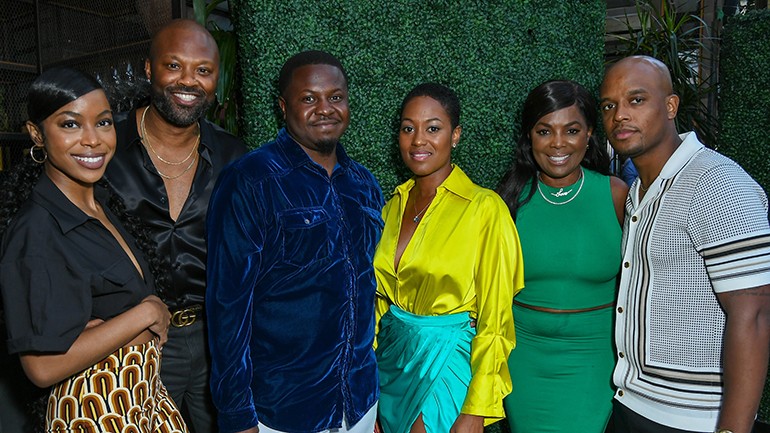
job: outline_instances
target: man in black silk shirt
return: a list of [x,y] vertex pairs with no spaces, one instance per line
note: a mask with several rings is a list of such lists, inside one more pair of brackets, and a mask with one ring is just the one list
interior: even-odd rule
[[167,343],[163,348],[162,379],[173,399],[180,408],[192,433],[216,432],[215,411],[211,402],[209,386],[209,359],[203,303],[206,287],[206,247],[204,230],[209,199],[215,182],[223,167],[247,151],[241,141],[204,119],[203,115],[214,101],[219,69],[219,53],[216,43],[208,32],[194,21],[176,20],[161,29],[153,39],[149,58],[144,65],[152,89],[151,104],[116,117],[117,149],[105,177],[123,199],[129,212],[140,217],[148,229],[160,252],[169,261],[171,285],[168,293],[158,293],[172,312],[172,320]]

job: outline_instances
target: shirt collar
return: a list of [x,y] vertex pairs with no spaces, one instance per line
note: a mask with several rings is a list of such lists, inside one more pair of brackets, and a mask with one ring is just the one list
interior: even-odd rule
[[700,152],[704,147],[698,140],[694,131],[678,135],[682,141],[674,152],[667,161],[658,176],[649,187],[643,198],[639,200],[639,192],[641,185],[641,179],[637,178],[634,182],[629,193],[632,200],[632,205],[635,207],[643,203],[651,201],[653,197],[657,196],[660,191],[660,185],[667,180],[676,176],[696,154]]
[[[305,165],[318,165],[307,154],[302,148],[301,145],[294,140],[284,127],[278,133],[275,141],[291,166],[295,168]],[[352,162],[341,143],[336,144],[337,165],[343,168],[348,168]]]
[[675,177],[681,170],[692,158],[695,155],[705,147],[699,141],[694,131],[689,133],[680,134],[679,137],[682,141],[682,142],[664,165],[659,175],[662,180],[666,180]]
[[44,172],[41,175],[36,185],[33,190],[32,200],[39,205],[48,211],[60,227],[62,233],[66,233],[88,221],[90,217],[72,203]]
[[[475,185],[469,177],[461,170],[459,166],[452,164],[453,168],[449,175],[437,189],[443,189],[469,201],[472,199],[474,188],[475,190]],[[415,184],[414,178],[410,178],[409,180],[396,188],[394,194],[408,195],[408,193]]]
[[[204,118],[199,119],[200,131],[201,136],[200,141],[199,153],[204,160],[211,164],[211,160],[210,155],[212,150],[210,144],[215,142],[214,131],[214,127]],[[139,110],[140,114],[145,108],[144,107],[131,110],[128,114],[128,144],[143,146],[138,130],[138,126],[136,114]]]

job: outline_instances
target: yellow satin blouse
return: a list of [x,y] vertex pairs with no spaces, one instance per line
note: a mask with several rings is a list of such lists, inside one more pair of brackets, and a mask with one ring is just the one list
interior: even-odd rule
[[496,193],[473,183],[459,167],[455,166],[449,176],[439,187],[432,203],[425,213],[401,258],[398,271],[394,269],[395,253],[408,194],[415,182],[411,179],[398,187],[383,209],[385,226],[373,260],[377,281],[376,318],[378,331],[380,319],[392,304],[413,314],[429,316],[467,312],[476,320],[476,335],[472,342],[471,355],[472,380],[461,413],[484,416],[486,425],[504,417],[502,398],[512,390],[507,361],[508,355],[515,345],[512,306],[512,298],[523,286],[523,261],[518,235],[506,205]]

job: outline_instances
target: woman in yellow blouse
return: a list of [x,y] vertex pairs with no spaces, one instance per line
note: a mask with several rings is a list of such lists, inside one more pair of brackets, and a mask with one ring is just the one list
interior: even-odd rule
[[522,261],[518,236],[506,205],[494,192],[474,184],[459,167],[451,164],[451,154],[461,136],[459,100],[452,90],[439,84],[425,83],[414,88],[402,102],[399,141],[401,157],[415,176],[398,187],[383,211],[385,226],[374,259],[377,282],[377,350],[381,390],[379,405],[380,423],[385,433],[427,432],[434,433],[482,432],[484,426],[504,417],[502,398],[512,389],[506,360],[515,343],[511,306],[513,296],[523,285]]

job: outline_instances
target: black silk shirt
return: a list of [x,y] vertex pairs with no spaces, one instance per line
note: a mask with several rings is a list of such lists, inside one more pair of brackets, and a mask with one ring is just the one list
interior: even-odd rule
[[151,272],[134,240],[123,228],[118,220],[108,209],[106,191],[97,187],[95,195],[110,220],[124,239],[141,267],[144,279],[116,239],[100,221],[87,215],[71,202],[67,198],[46,175],[42,174],[29,199],[16,214],[3,239],[0,248],[0,287],[3,297],[8,335],[8,349],[10,353],[27,352],[66,352],[83,331],[89,319],[108,320],[132,308],[153,292],[154,288]]
[[247,149],[239,139],[204,119],[200,120],[201,139],[199,149],[199,160],[189,195],[176,221],[170,218],[168,196],[162,179],[158,173],[140,139],[134,110],[128,113],[122,113],[116,116],[117,149],[114,157],[108,166],[105,177],[116,192],[122,197],[129,213],[140,217],[149,230],[152,238],[157,244],[160,254],[168,258],[171,269],[171,284],[164,300],[172,309],[192,304],[203,303],[206,286],[206,251],[205,228],[206,215],[210,196],[219,173],[227,164],[244,154]]

